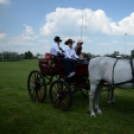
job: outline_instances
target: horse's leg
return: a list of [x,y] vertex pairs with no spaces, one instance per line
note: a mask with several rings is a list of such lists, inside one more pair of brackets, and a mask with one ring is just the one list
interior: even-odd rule
[[114,94],[114,87],[112,87],[111,99],[111,103],[115,103]]
[[108,90],[108,99],[107,103],[110,104],[115,102],[114,97],[114,87],[111,86]]
[[95,113],[93,109],[93,102],[96,90],[97,86],[98,85],[94,83],[90,83],[90,87],[89,96],[89,104],[90,116],[94,116],[95,118]]
[[108,99],[107,104],[111,104],[111,99],[112,89],[110,89],[112,88],[108,89],[107,93],[108,91]]
[[102,114],[102,112],[99,107],[99,98],[102,90],[103,84],[103,82],[101,82],[98,86],[98,87],[95,94],[95,109],[96,109],[98,114]]

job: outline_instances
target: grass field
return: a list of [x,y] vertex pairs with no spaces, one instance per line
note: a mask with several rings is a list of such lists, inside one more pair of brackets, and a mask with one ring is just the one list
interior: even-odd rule
[[74,102],[72,107],[69,112],[65,112],[59,111],[53,108],[50,102],[48,94],[44,103],[43,104],[32,102],[27,91],[27,77],[31,70],[36,69],[38,70],[38,65],[36,60],[28,60],[30,61],[10,62],[0,62],[0,134],[59,134],[134,134],[134,90],[126,91],[128,90],[115,89],[115,96],[116,104],[108,106],[106,102],[107,100],[107,92],[102,92],[100,100],[100,106],[103,113],[102,115],[99,115],[95,118],[90,117],[88,109],[88,99],[83,97],[78,91],[74,96]]

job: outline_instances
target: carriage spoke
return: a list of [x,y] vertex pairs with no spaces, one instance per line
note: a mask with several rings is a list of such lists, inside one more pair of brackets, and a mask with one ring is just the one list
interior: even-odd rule
[[66,104],[69,100],[70,102],[70,98],[66,97],[66,99],[64,99],[64,101]]
[[58,107],[56,108],[60,108],[61,102],[60,98],[58,102]]
[[53,86],[55,87],[54,90],[55,88],[57,92],[60,92],[60,87],[59,89],[58,85]]
[[57,97],[54,101],[54,103],[57,103],[58,99]]
[[59,92],[61,88],[59,85],[59,83],[57,83],[57,91]]
[[32,73],[31,79],[32,83],[35,83],[36,80],[35,79],[34,73],[33,75]]
[[32,77],[30,80],[31,83],[34,83]]
[[37,94],[35,90],[33,90],[32,97],[34,101],[37,101]]
[[44,86],[44,84],[42,83],[40,83],[40,86]]
[[30,81],[33,83],[35,83],[35,80],[34,75],[32,75]]
[[39,91],[38,89],[38,97],[41,99],[43,97],[44,93],[41,88]]
[[36,79],[38,79],[38,72],[36,75]]
[[62,101],[67,107],[67,103],[63,100]]
[[38,102],[39,102],[39,98],[38,91],[36,91],[36,94]]

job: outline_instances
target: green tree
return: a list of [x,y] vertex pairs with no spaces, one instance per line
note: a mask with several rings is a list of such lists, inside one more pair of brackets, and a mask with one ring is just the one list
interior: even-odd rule
[[32,59],[33,57],[33,56],[32,52],[28,51],[26,52],[25,53],[25,59]]
[[131,53],[131,57],[134,58],[134,50],[132,50]]

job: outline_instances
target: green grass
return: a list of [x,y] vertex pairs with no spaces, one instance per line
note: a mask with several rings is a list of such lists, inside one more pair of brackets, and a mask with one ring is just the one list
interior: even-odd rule
[[100,100],[100,106],[103,113],[102,115],[99,115],[95,118],[91,118],[88,109],[88,99],[83,97],[78,91],[74,96],[74,102],[72,107],[69,112],[64,112],[57,110],[53,108],[50,102],[49,96],[47,94],[47,98],[43,104],[32,102],[27,91],[27,77],[31,70],[38,69],[38,64],[36,60],[28,60],[30,61],[12,62],[0,62],[0,134],[59,134],[134,134],[134,90],[127,90],[115,89],[115,95],[116,103],[110,106],[106,104],[107,98],[107,92],[102,92]]

